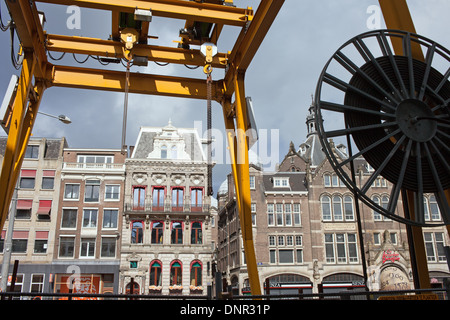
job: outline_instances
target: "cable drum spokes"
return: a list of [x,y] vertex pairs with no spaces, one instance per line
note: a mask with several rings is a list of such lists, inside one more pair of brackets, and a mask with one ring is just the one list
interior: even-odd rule
[[[445,224],[450,224],[450,211],[444,192],[450,188],[450,112],[448,104],[450,100],[450,52],[439,44],[421,36],[401,31],[389,30],[370,31],[355,37],[340,47],[327,63],[321,74],[317,87],[315,98],[317,127],[323,149],[333,168],[347,187],[355,192],[361,200],[373,209],[394,220],[411,225],[430,226],[442,225],[442,223],[425,223],[423,203],[424,194],[433,193],[436,198]],[[413,221],[395,213],[401,190],[410,190],[416,195],[419,211]],[[391,192],[388,205],[381,206],[373,201],[368,192],[378,176],[382,176],[394,185]],[[347,165],[362,156],[373,169],[363,185],[359,185],[349,177]],[[339,155],[330,139],[346,141],[349,152],[347,156]],[[404,55],[394,55],[390,42],[401,42]],[[417,57],[417,48],[423,50],[425,57],[421,59],[413,59],[413,52]]]

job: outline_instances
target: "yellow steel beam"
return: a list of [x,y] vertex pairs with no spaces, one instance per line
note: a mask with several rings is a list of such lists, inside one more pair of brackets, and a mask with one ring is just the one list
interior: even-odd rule
[[16,182],[20,168],[22,159],[21,155],[26,147],[26,132],[29,132],[29,126],[27,120],[28,111],[26,107],[28,102],[30,91],[32,87],[32,81],[34,70],[37,64],[36,59],[33,53],[26,51],[24,57],[16,95],[12,110],[12,118],[9,130],[6,147],[4,155],[0,177],[0,222],[2,227],[7,216],[12,195]]
[[[124,92],[125,88],[125,72],[119,71],[103,70],[55,65],[47,69],[47,86],[65,87]],[[159,95],[200,99],[207,99],[207,87],[204,79],[197,79],[145,74],[139,73],[130,73],[129,78],[129,92],[143,94]],[[222,99],[222,85],[220,81],[213,81],[212,86],[212,99],[219,101]]]
[[284,0],[262,0],[258,7],[250,25],[247,30],[242,30],[237,40],[229,57],[230,64],[235,66],[229,69],[224,78],[225,94],[230,96],[234,91],[234,73],[237,69],[240,72],[245,71],[249,66],[258,49],[284,2]]
[[42,77],[45,71],[47,60],[44,44],[45,41],[44,32],[40,23],[37,10],[35,3],[27,0],[10,0],[6,1],[12,20],[14,21],[18,37],[24,50],[33,51],[37,59],[37,67],[35,71],[38,77]]
[[[124,58],[124,46],[122,42],[101,39],[48,34],[47,37],[47,50],[51,51],[71,53],[117,58]],[[191,65],[196,66],[205,66],[205,58],[199,50],[194,50],[178,48],[156,46],[143,44],[135,44],[132,50],[132,54],[138,56],[145,56],[151,61]],[[215,68],[225,68],[228,60],[227,54],[222,53],[218,53],[213,58],[211,65]]]
[[239,215],[242,235],[248,273],[250,286],[252,295],[260,295],[261,291],[254,246],[253,238],[251,212],[251,205],[250,182],[249,174],[248,141],[246,133],[248,127],[247,118],[247,114],[244,83],[244,73],[236,72],[234,81],[235,91],[236,113],[236,125],[237,129],[236,133],[237,147],[235,158],[236,162],[237,179],[235,179],[235,184],[239,194]]
[[[390,0],[378,0],[388,29],[395,29],[415,33],[416,31],[413,22],[406,0],[398,0],[394,1]],[[419,289],[424,289],[431,288],[430,279],[428,268],[422,228],[415,226],[411,226],[412,240],[414,244],[414,250],[416,258],[416,262],[418,277],[417,282],[418,280]],[[406,199],[402,200],[407,202],[409,210],[410,217],[413,221],[416,214],[416,210],[414,198],[415,198],[414,192],[406,190]],[[422,50],[419,44],[412,41],[411,46],[412,58],[423,61],[424,57]],[[403,44],[395,39],[391,40],[395,53],[398,55],[404,55],[403,48]]]
[[227,25],[244,26],[247,21],[251,20],[253,13],[252,9],[245,9],[221,5],[202,3],[192,1],[176,0],[153,0],[149,1],[129,0],[38,0],[39,2],[64,5],[75,5],[88,8],[113,11],[133,13],[136,8],[146,10],[151,10],[153,16],[157,16],[169,18],[198,21],[212,23],[218,23]]

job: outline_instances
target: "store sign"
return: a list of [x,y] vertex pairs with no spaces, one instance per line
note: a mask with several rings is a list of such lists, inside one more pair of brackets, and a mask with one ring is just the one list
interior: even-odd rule
[[400,255],[397,253],[390,251],[392,250],[386,250],[388,251],[384,251],[382,257],[382,264],[389,261],[393,262],[401,260],[400,259]]
[[[81,275],[81,276],[75,278],[75,280],[73,283],[73,293],[95,294],[99,293],[100,283],[100,277],[96,276],[91,276],[87,275],[85,276]],[[95,300],[98,298],[88,297],[74,297],[73,300]],[[63,285],[61,288],[61,293],[68,293],[69,289],[67,285]],[[69,277],[62,276],[61,279],[62,283],[67,284],[69,279]]]

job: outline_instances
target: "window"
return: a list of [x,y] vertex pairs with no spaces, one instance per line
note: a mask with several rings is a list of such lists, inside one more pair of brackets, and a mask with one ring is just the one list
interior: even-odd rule
[[160,211],[164,211],[164,203],[165,189],[161,187],[155,187],[153,190],[153,200],[152,202],[153,210]]
[[76,228],[77,216],[77,209],[63,209],[62,211],[62,215],[61,228]]
[[300,264],[303,263],[303,258],[302,235],[291,235],[269,235],[268,242],[269,240],[269,263],[274,264],[292,264],[296,263]]
[[42,183],[41,188],[46,190],[50,190],[54,189],[54,182],[55,170],[44,170],[43,173]]
[[145,187],[141,186],[133,186],[133,210],[144,210],[145,206]]
[[37,212],[39,219],[45,219],[45,218],[49,219],[52,205],[52,200],[39,200],[39,206]]
[[16,219],[30,219],[31,217],[32,205],[33,201],[31,200],[23,200],[19,199],[18,201],[17,199],[16,210]]
[[101,240],[101,257],[106,258],[113,258],[115,257],[116,247],[116,238],[114,237],[102,237]]
[[153,221],[151,227],[151,243],[154,244],[162,244],[163,242],[163,230],[164,223],[161,221]]
[[99,164],[108,163],[113,163],[114,161],[114,156],[91,155],[78,155],[77,159],[78,163],[95,163]]
[[35,182],[36,170],[29,170],[23,169],[25,170],[21,170],[21,175],[19,187],[23,189],[34,189],[35,187]]
[[201,222],[192,222],[191,227],[191,244],[202,244],[202,226]]
[[434,233],[430,232],[424,232],[424,239],[426,251],[427,259],[430,262],[445,262],[446,260],[444,238],[444,234],[438,232]]
[[344,206],[345,220],[350,221],[354,220],[353,200],[353,198],[349,196],[344,196]]
[[[373,196],[372,197],[372,201],[383,208],[387,209],[389,201],[389,197],[387,196],[379,196],[375,195]],[[373,215],[374,221],[382,221],[382,220],[386,221],[390,221],[392,220],[382,215],[380,212],[373,210]]]
[[176,222],[172,222],[171,235],[171,243],[174,244],[182,244],[183,242],[183,224],[184,223],[175,221]]
[[202,210],[202,206],[203,190],[202,188],[192,188],[191,191],[191,210],[194,211],[200,211]]
[[86,180],[85,189],[84,201],[87,202],[98,202],[99,200],[100,180]]
[[433,221],[437,221],[441,219],[440,214],[439,208],[435,197],[433,194],[429,199],[430,206],[431,218]]
[[324,174],[323,179],[324,177],[324,186],[326,187],[330,187],[331,185],[331,176],[328,174]]
[[103,228],[106,229],[115,229],[117,228],[118,218],[118,210],[116,209],[104,209],[103,216]]
[[74,248],[75,238],[73,237],[62,237],[60,238],[59,251],[59,257],[72,258],[73,258],[74,254]]
[[25,153],[24,158],[31,159],[38,159],[39,151],[39,145],[28,145]]
[[323,221],[354,221],[353,201],[353,197],[348,196],[341,197],[340,195],[335,195],[331,197],[327,195],[324,195],[320,197],[322,212],[322,217]]
[[80,185],[78,184],[71,184],[67,183],[66,185],[65,183],[64,199],[71,200],[78,200],[79,198],[79,193]]
[[35,235],[34,252],[35,253],[45,253],[47,252],[48,238],[48,231],[36,231]]
[[132,221],[131,224],[132,225],[131,230],[131,242],[132,244],[136,244],[143,243],[143,237],[144,225],[143,221]]
[[351,233],[347,234],[343,233],[337,233],[335,234],[325,234],[325,245],[326,259],[327,263],[348,263],[346,262],[354,263],[358,262],[357,247],[356,238],[356,234]]
[[286,204],[284,205],[285,215],[285,225],[288,226],[292,226],[292,205],[290,204]]
[[301,225],[300,207],[300,205],[299,203],[295,203],[294,202],[293,207],[294,225],[299,226],[297,225]]
[[97,225],[97,216],[98,210],[96,209],[84,209],[83,212],[83,222],[82,227],[85,228],[95,228]]
[[273,226],[275,225],[274,218],[274,204],[267,204],[267,208],[268,222],[268,226]]
[[120,196],[120,185],[106,185],[105,188],[105,200],[119,200]]
[[172,210],[175,211],[183,211],[183,205],[184,189],[182,188],[173,188],[172,191]]
[[200,262],[198,261],[194,261],[191,266],[190,279],[190,285],[198,287],[198,286],[202,286],[202,266]]
[[255,176],[251,176],[249,177],[250,181],[250,189],[255,189]]
[[161,263],[158,261],[153,261],[150,265],[150,286],[161,286],[162,282],[162,278],[161,273],[162,275],[162,270]]
[[283,224],[283,204],[278,203],[275,205],[276,211],[276,222],[277,226],[282,226]]
[[331,200],[329,196],[322,196],[321,199],[322,217],[323,221],[330,221],[332,220],[331,213]]
[[161,159],[166,159],[167,157],[167,146],[162,146],[161,149]]
[[343,220],[342,205],[342,198],[339,196],[333,196],[333,216],[335,221],[341,221]]
[[35,293],[41,293],[43,292],[44,284],[44,274],[32,274],[31,278],[30,291],[30,292]]
[[289,187],[289,178],[285,177],[275,177],[274,180],[274,187],[284,188]]
[[24,253],[27,251],[28,239],[28,231],[15,231],[14,229],[12,236],[12,245],[11,252],[14,253]]
[[81,240],[80,253],[80,257],[85,258],[93,258],[95,253],[95,239],[89,238],[90,239],[82,238]]
[[181,262],[177,261],[173,261],[170,268],[170,285],[172,286],[176,285],[180,286],[182,283],[182,269]]

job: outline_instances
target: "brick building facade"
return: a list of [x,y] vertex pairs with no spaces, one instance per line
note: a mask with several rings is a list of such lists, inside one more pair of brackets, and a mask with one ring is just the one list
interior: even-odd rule
[[[367,276],[367,286],[369,290],[392,290],[413,288],[413,280],[407,233],[405,225],[386,218],[355,199],[353,195],[339,179],[323,153],[315,128],[312,106],[306,121],[308,132],[305,142],[296,150],[292,142],[287,153],[275,172],[263,172],[256,155],[250,156],[251,205],[255,251],[260,282],[263,292],[274,294],[327,293],[345,290],[364,290],[364,263]],[[219,222],[218,237],[218,269],[235,294],[249,293],[247,272],[240,230],[239,217],[235,201],[232,175],[228,175],[217,194]],[[445,227],[423,228],[430,278],[431,283],[442,283],[444,278],[450,276],[443,248],[450,243]],[[392,185],[382,177],[378,177],[366,194],[381,205],[387,204]],[[433,195],[425,195],[426,220],[438,221],[442,219]],[[358,183],[364,185],[373,169],[362,159],[356,159],[355,164]],[[337,156],[346,157],[344,145],[338,145],[333,149]],[[402,204],[399,200],[396,213],[402,216]],[[358,227],[357,217],[358,211],[361,217],[361,231]]]

